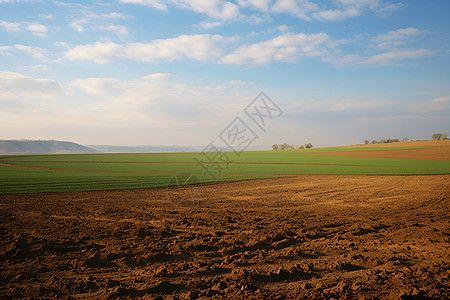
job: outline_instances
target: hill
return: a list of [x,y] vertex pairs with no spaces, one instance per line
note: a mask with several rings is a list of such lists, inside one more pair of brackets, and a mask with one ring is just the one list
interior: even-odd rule
[[94,149],[72,142],[51,140],[0,140],[0,154],[14,154],[18,155],[27,154],[68,154],[91,153],[97,153],[98,151]]

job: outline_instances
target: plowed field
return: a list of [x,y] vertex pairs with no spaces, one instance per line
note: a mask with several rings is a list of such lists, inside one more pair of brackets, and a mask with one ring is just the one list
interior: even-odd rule
[[116,298],[189,299],[205,298],[227,299],[448,299],[450,295],[449,219],[450,175],[411,176],[301,175],[295,177],[262,179],[166,188],[59,193],[15,194],[0,196],[0,292],[1,298]]

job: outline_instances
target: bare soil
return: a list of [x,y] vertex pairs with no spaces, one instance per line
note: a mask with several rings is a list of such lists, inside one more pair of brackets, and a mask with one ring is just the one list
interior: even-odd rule
[[417,159],[432,160],[450,160],[450,147],[438,147],[434,148],[405,149],[391,150],[377,150],[359,151],[341,152],[337,152],[329,151],[331,152],[311,153],[302,153],[302,155],[334,156],[357,157],[365,157],[388,158]]
[[306,175],[287,178],[253,180],[183,187],[113,191],[9,195],[0,195],[0,298],[82,298],[213,299],[447,299],[450,295],[449,219],[450,175],[428,176],[355,176]]

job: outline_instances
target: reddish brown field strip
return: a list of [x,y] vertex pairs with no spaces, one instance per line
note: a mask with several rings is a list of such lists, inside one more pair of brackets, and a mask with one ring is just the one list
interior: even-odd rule
[[377,150],[359,151],[337,152],[306,153],[300,154],[303,155],[333,156],[355,157],[380,158],[394,158],[411,159],[434,160],[450,160],[450,147],[436,147],[434,148],[411,149],[391,150]]

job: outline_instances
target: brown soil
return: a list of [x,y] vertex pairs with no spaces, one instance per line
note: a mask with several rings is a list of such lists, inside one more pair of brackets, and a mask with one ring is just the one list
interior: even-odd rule
[[[339,147],[339,148],[352,147],[382,147],[380,148],[387,147],[450,147],[450,140],[443,140],[439,141],[429,140],[420,140],[418,141],[399,142],[397,143],[375,144],[370,144],[364,145],[366,144],[352,145]],[[332,147],[335,148],[337,147]]]
[[448,299],[450,295],[449,218],[450,176],[353,176],[307,175],[288,178],[254,180],[184,187],[114,191],[9,195],[0,195],[0,298],[122,298],[179,299],[213,298],[218,299],[421,299]]
[[433,160],[450,160],[450,147],[436,147],[434,148],[405,149],[395,150],[376,150],[360,151],[338,152],[305,153],[301,155],[336,156],[357,157],[365,157],[388,158],[418,159]]

